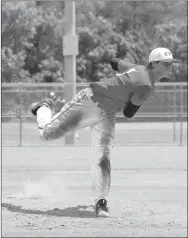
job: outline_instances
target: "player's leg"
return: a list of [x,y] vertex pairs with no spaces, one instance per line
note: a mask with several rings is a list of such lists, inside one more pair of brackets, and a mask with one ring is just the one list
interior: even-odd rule
[[115,115],[110,115],[112,116],[108,116],[104,119],[93,126],[91,128],[92,142],[93,152],[92,169],[92,173],[95,196],[96,210],[96,215],[100,217],[108,217],[109,213],[107,205],[107,201],[106,199],[110,188],[111,178],[111,173],[110,156],[114,141],[115,119]]
[[98,121],[101,113],[101,109],[93,105],[86,94],[87,89],[80,91],[70,102],[66,103],[59,113],[57,113],[53,118],[51,108],[52,104],[49,103],[49,100],[44,100],[38,103],[32,104],[31,109],[32,113],[37,116],[38,127],[41,138],[47,140],[51,140],[59,138],[66,134],[84,127],[89,126],[94,123]]

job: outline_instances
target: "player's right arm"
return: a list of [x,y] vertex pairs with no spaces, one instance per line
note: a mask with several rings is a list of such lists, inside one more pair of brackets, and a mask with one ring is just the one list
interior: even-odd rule
[[135,67],[136,65],[137,64],[133,64],[125,60],[122,60],[118,58],[114,58],[110,59],[110,64],[111,66],[114,71],[117,71],[121,73],[125,72],[131,68]]

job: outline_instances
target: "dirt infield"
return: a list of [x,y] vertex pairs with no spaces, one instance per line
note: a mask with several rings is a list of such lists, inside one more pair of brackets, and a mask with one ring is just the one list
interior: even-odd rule
[[22,148],[16,147],[11,148],[3,147],[2,150],[2,236],[27,237],[74,237],[72,236],[82,237],[86,236],[93,237],[107,236],[122,237],[147,237],[151,236],[160,237],[187,237],[187,151],[185,146],[136,146],[115,146],[112,155],[111,163],[112,167],[112,183],[109,195],[109,203],[111,217],[106,219],[100,219],[95,217],[92,192],[90,178],[90,166],[91,148],[88,146],[79,146],[67,147],[44,147],[32,148],[26,147]]

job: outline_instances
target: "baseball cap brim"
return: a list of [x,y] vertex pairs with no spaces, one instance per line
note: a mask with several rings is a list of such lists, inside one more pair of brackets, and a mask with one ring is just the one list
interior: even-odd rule
[[168,62],[177,63],[181,63],[181,60],[175,59],[164,59],[159,61]]

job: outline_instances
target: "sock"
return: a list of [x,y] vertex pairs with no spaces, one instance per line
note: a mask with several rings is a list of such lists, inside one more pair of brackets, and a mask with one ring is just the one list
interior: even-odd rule
[[41,128],[45,127],[46,125],[47,124],[51,122],[52,117],[52,113],[51,109],[45,106],[40,107],[37,111],[37,118],[38,126]]

